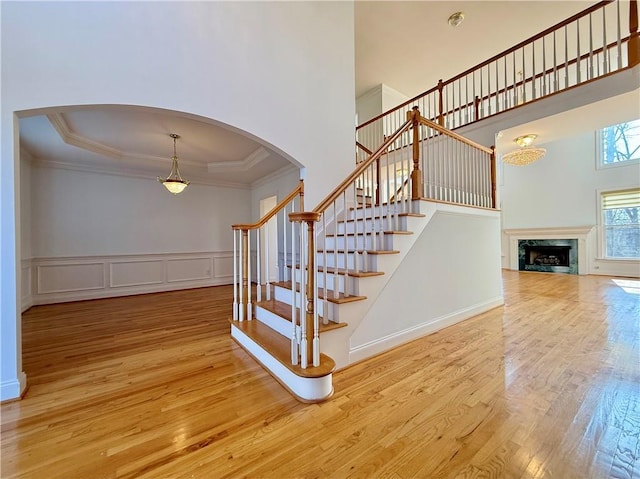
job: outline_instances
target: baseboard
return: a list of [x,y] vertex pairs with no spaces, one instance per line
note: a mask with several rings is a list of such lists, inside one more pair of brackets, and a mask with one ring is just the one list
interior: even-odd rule
[[504,305],[504,298],[500,296],[476,305],[463,309],[395,333],[382,337],[351,349],[349,353],[349,364],[353,364],[399,346],[408,342],[435,332],[500,306]]
[[0,402],[16,400],[21,398],[26,389],[27,383],[27,378],[25,373],[21,372],[16,379],[9,380],[0,382]]

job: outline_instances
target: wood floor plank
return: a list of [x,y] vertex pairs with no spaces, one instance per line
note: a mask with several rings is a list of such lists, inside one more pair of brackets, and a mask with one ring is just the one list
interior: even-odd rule
[[511,478],[640,478],[640,294],[640,281],[632,279],[504,271],[503,278],[506,305],[333,374],[335,395],[322,404],[304,404],[295,400],[230,338],[228,318],[231,311],[232,287],[220,287],[35,307],[23,314],[23,360],[30,387],[24,400],[0,405],[0,477],[5,478],[89,479],[268,478]]

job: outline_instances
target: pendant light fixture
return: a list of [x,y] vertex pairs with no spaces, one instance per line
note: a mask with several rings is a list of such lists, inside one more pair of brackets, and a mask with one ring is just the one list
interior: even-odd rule
[[181,192],[189,185],[190,181],[182,179],[178,167],[178,159],[176,151],[176,140],[180,138],[179,134],[172,133],[168,135],[173,139],[173,149],[172,166],[169,175],[166,179],[159,177],[156,179],[165,186],[167,190],[175,195]]

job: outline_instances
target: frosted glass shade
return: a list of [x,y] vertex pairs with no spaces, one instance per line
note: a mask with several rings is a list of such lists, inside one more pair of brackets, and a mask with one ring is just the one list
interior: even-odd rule
[[166,187],[168,191],[174,194],[180,193],[188,186],[188,182],[181,180],[176,180],[168,179],[161,182]]

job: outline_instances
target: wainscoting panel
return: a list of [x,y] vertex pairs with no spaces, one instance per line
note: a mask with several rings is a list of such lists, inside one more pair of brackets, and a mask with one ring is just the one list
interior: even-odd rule
[[79,291],[103,289],[105,285],[104,280],[104,270],[105,266],[104,262],[94,262],[90,263],[81,263],[45,264],[36,266],[37,280],[37,294],[61,293]]
[[233,254],[221,255],[213,258],[214,269],[213,269],[215,278],[224,278],[228,279],[228,284],[232,283],[233,277]]
[[31,263],[28,261],[23,261],[21,265],[21,310],[23,311],[31,307],[32,303],[32,274]]
[[157,260],[131,261],[112,261],[110,264],[110,279],[109,284],[111,288],[159,284],[164,283],[164,266],[162,258]]
[[233,266],[233,254],[229,251],[136,255],[119,255],[84,257],[46,258],[35,258],[22,261],[20,291],[23,311],[34,305],[113,297],[228,284],[232,284]]
[[178,259],[170,259],[167,263],[168,268],[167,273],[167,282],[173,282],[203,280],[211,279],[212,275],[211,276],[212,261],[211,257],[199,257],[201,258]]

